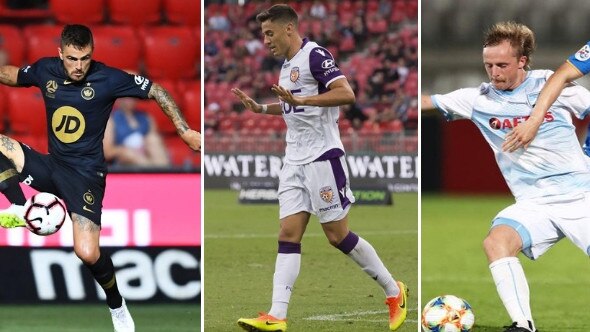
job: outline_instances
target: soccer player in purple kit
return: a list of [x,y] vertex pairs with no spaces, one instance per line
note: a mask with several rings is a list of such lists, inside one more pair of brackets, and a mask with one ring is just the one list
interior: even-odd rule
[[94,45],[91,31],[86,25],[65,25],[61,35],[61,44],[58,50],[59,57],[43,58],[30,65],[20,68],[13,66],[0,66],[0,84],[25,87],[35,86],[41,89],[45,103],[49,141],[49,154],[42,154],[11,138],[0,134],[0,190],[12,204],[9,208],[0,212],[0,226],[5,227],[25,226],[23,218],[25,198],[18,181],[24,181],[36,190],[55,194],[65,201],[73,223],[74,251],[104,290],[116,332],[135,332],[135,324],[117,287],[114,267],[110,256],[100,250],[99,242],[102,202],[105,190],[107,169],[102,144],[105,129],[113,104],[117,98],[124,97],[148,98],[155,99],[161,108],[174,124],[178,134],[191,149],[199,151],[201,147],[201,134],[189,128],[178,107],[167,91],[157,84],[144,77],[127,73],[92,60]]
[[280,73],[279,84],[273,86],[272,91],[280,98],[278,103],[260,105],[236,87],[232,91],[248,109],[256,113],[282,115],[287,125],[285,163],[279,177],[280,230],[278,237],[278,250],[273,281],[272,305],[270,311],[255,318],[240,318],[237,324],[248,331],[285,331],[287,327],[287,310],[292,290],[300,269],[301,259],[301,241],[312,213],[317,215],[328,241],[354,261],[383,288],[389,310],[389,325],[391,330],[397,330],[405,319],[407,312],[406,304],[408,291],[404,283],[394,280],[372,246],[365,240],[349,230],[347,215],[354,198],[350,189],[345,155],[338,128],[339,106],[355,102],[355,96],[346,78],[342,73],[328,50],[298,35],[298,15],[289,5],[273,5],[257,16],[264,36],[264,43],[274,56],[286,58]]

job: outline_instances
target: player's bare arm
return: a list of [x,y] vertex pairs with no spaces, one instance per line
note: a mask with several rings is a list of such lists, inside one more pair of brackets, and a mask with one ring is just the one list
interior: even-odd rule
[[262,113],[274,115],[282,115],[282,111],[279,103],[267,104],[266,107],[266,112],[264,112],[264,105],[259,104],[238,88],[234,88],[230,91],[239,98],[244,106],[248,109],[255,113]]
[[426,111],[435,109],[434,102],[433,104],[432,99],[430,95],[421,95],[421,97],[420,106],[422,111]]
[[271,89],[281,100],[293,106],[316,106],[325,107],[347,105],[355,102],[355,95],[346,78],[340,78],[331,83],[328,87],[328,91],[324,93],[316,95],[303,97],[293,95],[290,91],[279,85],[274,85]]
[[0,66],[0,83],[5,85],[12,86],[17,86],[17,80],[19,68],[14,66],[8,65],[4,65],[6,66]]
[[163,111],[173,123],[179,135],[188,146],[195,151],[200,151],[201,147],[201,135],[197,131],[190,129],[178,106],[168,92],[163,87],[156,83],[154,83],[150,89],[148,96],[150,98],[155,99]]
[[556,101],[565,86],[571,82],[583,76],[584,75],[567,61],[561,65],[555,73],[549,78],[541,91],[536,103],[529,118],[523,123],[517,126],[506,135],[505,141],[502,146],[503,151],[513,152],[521,147],[528,148],[537,133],[539,128],[543,122],[546,114],[551,105]]

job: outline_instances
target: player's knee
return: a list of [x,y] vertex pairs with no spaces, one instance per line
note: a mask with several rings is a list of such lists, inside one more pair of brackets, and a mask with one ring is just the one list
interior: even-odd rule
[[100,250],[97,248],[90,247],[86,246],[79,246],[74,248],[75,253],[80,260],[85,264],[87,265],[91,265],[95,263],[98,259],[100,255]]

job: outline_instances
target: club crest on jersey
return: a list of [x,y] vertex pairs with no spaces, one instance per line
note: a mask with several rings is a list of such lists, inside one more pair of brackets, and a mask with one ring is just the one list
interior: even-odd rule
[[576,52],[574,58],[580,61],[588,61],[586,60],[590,59],[590,46],[588,45],[584,45],[580,50]]
[[93,205],[95,201],[95,199],[93,195],[89,189],[85,194],[84,192],[83,198],[84,202],[89,205]]
[[292,82],[296,82],[298,80],[299,76],[299,67],[293,67],[291,70],[290,75],[290,79]]
[[321,199],[327,203],[332,203],[334,195],[331,187],[329,186],[327,186],[320,189],[320,195]]
[[57,82],[53,80],[49,80],[46,84],[46,96],[50,98],[55,98],[55,93],[58,88],[58,86]]
[[84,87],[81,92],[81,96],[86,100],[90,100],[95,97],[95,92],[93,88],[89,87]]

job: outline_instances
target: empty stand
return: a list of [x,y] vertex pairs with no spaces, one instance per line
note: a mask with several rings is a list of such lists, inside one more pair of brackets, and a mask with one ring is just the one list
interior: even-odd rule
[[28,134],[36,136],[47,136],[46,115],[43,98],[40,90],[34,86],[30,88],[13,88],[7,91],[7,115],[11,131],[18,134]]
[[142,46],[135,29],[129,26],[98,26],[93,29],[93,34],[95,46],[93,57],[95,60],[103,62],[110,66],[126,70],[132,70],[139,73],[139,66],[141,59],[142,51]]
[[75,4],[70,0],[49,0],[49,6],[54,18],[61,23],[70,24],[74,23],[85,24],[95,24],[103,21],[104,17],[105,0],[88,0],[76,1]]
[[60,47],[62,27],[53,25],[32,25],[24,28],[23,32],[27,43],[27,50],[26,63],[32,63],[43,57],[58,57],[58,48]]
[[200,40],[195,34],[193,30],[188,27],[174,27],[165,26],[161,27],[152,27],[142,30],[144,45],[145,63],[146,69],[150,77],[154,79],[162,78],[173,79],[192,79],[196,77],[198,64],[198,59],[200,47]]
[[136,26],[159,23],[161,20],[161,16],[162,0],[108,0],[108,6],[110,18],[112,22],[120,24],[126,24]]
[[164,0],[164,11],[169,23],[177,24],[181,25],[200,26],[201,8],[201,1],[183,0]]
[[189,84],[186,88],[184,95],[184,106],[182,110],[188,124],[191,128],[201,132],[201,85],[199,81],[194,81]]
[[8,25],[0,25],[0,49],[5,51],[7,54],[7,64],[18,66],[22,66],[25,56],[25,44],[23,36],[20,29],[14,26]]

